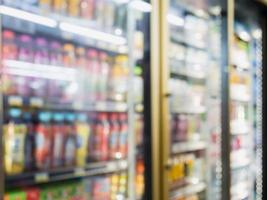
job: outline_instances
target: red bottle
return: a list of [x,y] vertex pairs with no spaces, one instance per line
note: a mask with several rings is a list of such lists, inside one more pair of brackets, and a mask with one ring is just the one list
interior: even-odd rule
[[40,198],[40,190],[36,188],[30,188],[32,189],[27,189],[26,194],[26,200],[39,200]]
[[128,149],[128,125],[127,114],[125,113],[121,113],[120,115],[119,113],[120,129],[119,146],[119,151],[121,155],[121,158],[125,158],[127,157]]
[[114,113],[113,112],[110,116],[110,129],[109,146],[109,155],[110,159],[114,159],[118,158],[117,154],[119,149],[118,150],[120,131],[120,126],[118,122],[118,115]]

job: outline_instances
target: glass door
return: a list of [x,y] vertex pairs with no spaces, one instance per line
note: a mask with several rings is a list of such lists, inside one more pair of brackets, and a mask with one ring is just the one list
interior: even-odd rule
[[2,65],[1,72],[3,95],[3,124],[4,155],[5,187],[5,197],[9,199],[103,199],[133,199],[135,192],[134,188],[129,188],[134,182],[134,173],[135,166],[131,167],[135,162],[133,154],[135,146],[132,140],[134,131],[133,110],[134,106],[132,101],[133,91],[130,86],[133,70],[129,64],[131,59],[127,16],[130,1],[102,0],[27,0],[19,1],[4,0],[0,7],[2,31]]
[[163,165],[165,172],[163,175],[164,184],[164,199],[180,200],[181,199],[220,199],[220,176],[217,176],[220,172],[220,79],[220,5],[215,1],[193,1],[171,0],[162,2],[162,35],[161,33],[162,50],[161,71],[162,111]]

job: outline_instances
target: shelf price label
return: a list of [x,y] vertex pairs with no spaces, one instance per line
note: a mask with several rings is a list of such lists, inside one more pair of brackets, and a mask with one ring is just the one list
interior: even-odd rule
[[37,173],[35,176],[35,182],[37,183],[41,183],[48,182],[49,181],[49,177],[48,173],[44,172],[42,173]]
[[84,168],[76,168],[74,172],[74,175],[77,176],[85,176],[86,172]]
[[30,99],[30,105],[34,107],[42,107],[44,104],[43,100],[39,98],[34,97]]
[[22,106],[23,104],[23,98],[18,96],[10,96],[8,99],[8,105],[13,106]]

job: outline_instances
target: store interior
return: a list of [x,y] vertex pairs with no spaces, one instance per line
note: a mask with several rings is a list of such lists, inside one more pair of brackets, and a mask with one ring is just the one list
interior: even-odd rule
[[265,121],[267,110],[267,58],[267,1],[261,0],[0,0],[0,31],[1,37],[0,60],[1,64],[0,93],[0,200],[262,200],[267,199],[267,150],[264,144],[267,140],[267,127]]

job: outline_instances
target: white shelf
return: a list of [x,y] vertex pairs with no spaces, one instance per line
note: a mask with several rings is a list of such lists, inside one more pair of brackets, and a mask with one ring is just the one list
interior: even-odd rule
[[178,198],[187,196],[199,193],[205,190],[206,188],[206,184],[203,182],[199,182],[201,183],[187,185],[187,186],[180,188],[172,192],[171,192],[170,196],[170,200],[174,200]]
[[[45,15],[39,14],[42,13],[39,9],[29,7],[28,10],[24,10],[15,8],[9,6],[1,5],[0,8],[0,14],[2,14],[6,17],[11,17],[15,19],[29,22],[31,24],[36,25],[33,30],[39,30],[38,26],[41,26],[40,31],[47,31],[52,34],[68,39],[76,40],[83,43],[91,46],[109,51],[120,53],[128,53],[127,42],[126,37],[119,35],[113,34],[112,31],[107,32],[106,30],[97,29],[94,24],[87,21],[83,19],[74,18],[66,16],[49,13]],[[22,31],[26,31],[23,23],[20,25],[16,24],[15,30],[16,28]],[[10,23],[4,24],[6,23],[2,24],[8,28],[13,28]],[[43,30],[45,26],[47,29]]]
[[173,108],[171,109],[172,113],[177,113],[192,114],[202,114],[206,112],[206,107],[202,106],[198,107],[193,108],[195,107],[187,108]]
[[205,149],[207,146],[206,142],[202,141],[191,141],[187,142],[181,142],[173,144],[171,148],[172,148],[172,153],[176,153],[175,154],[187,152],[196,151]]

